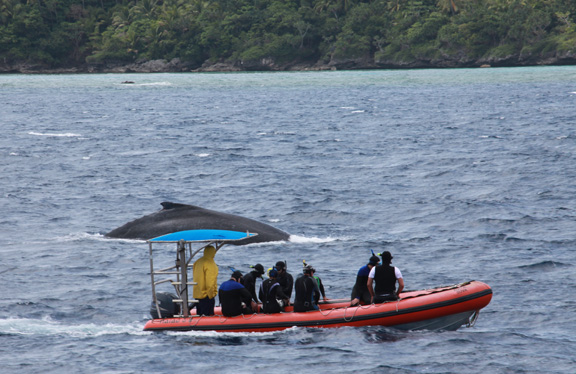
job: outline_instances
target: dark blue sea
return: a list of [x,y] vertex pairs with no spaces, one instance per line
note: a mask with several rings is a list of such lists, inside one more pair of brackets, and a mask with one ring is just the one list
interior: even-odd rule
[[[576,66],[555,67],[335,72],[57,75],[0,75],[0,357],[2,373],[354,373],[575,373],[576,360]],[[229,279],[229,266],[245,271],[258,261],[267,268],[284,259],[293,275],[300,272],[303,259],[315,267],[331,298],[348,297],[358,269],[367,262],[371,252],[391,251],[409,289],[424,289],[477,279],[490,285],[495,295],[474,326],[453,332],[403,331],[380,327],[325,329],[295,328],[275,333],[144,333],[151,300],[148,248],[144,241],[107,239],[103,234],[134,219],[159,210],[163,201],[184,203],[256,219],[291,233],[291,241],[224,248],[215,256],[220,269],[219,282]],[[174,253],[165,251],[159,257],[171,262]]]

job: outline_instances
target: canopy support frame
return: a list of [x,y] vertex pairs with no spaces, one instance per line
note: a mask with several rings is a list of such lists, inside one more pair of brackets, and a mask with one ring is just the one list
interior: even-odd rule
[[[174,286],[178,298],[171,301],[180,305],[180,313],[177,317],[190,317],[190,307],[189,303],[196,303],[199,301],[194,299],[189,299],[190,292],[197,283],[193,282],[189,282],[188,270],[194,266],[190,264],[196,255],[210,245],[214,246],[217,252],[227,243],[245,239],[258,234],[246,232],[245,237],[230,239],[226,239],[209,237],[189,240],[182,239],[176,240],[162,240],[162,237],[148,240],[149,248],[149,256],[151,281],[153,301],[158,317],[162,318],[161,310],[157,294],[157,285],[169,282]],[[154,271],[154,266],[153,243],[177,243],[175,265]],[[193,250],[192,243],[205,243],[196,250]],[[202,230],[207,233],[214,232],[223,233],[223,230]],[[175,280],[170,278],[158,279],[162,276],[175,276]],[[239,233],[230,231],[229,233]],[[183,234],[188,232],[182,232]]]

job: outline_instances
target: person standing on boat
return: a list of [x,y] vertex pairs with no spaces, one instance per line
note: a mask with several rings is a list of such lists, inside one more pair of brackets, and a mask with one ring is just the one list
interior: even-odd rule
[[257,277],[258,278],[262,279],[262,276],[265,272],[263,267],[260,263],[253,266],[254,269],[243,277],[243,284],[245,287],[251,294],[254,301],[258,303],[259,301],[258,297],[257,297],[255,289]]
[[269,279],[264,280],[261,285],[259,291],[259,296],[262,303],[262,313],[278,313],[282,311],[284,306],[289,304],[289,297],[283,293],[282,289],[277,279],[278,271],[274,268],[269,271]]
[[316,281],[312,276],[312,266],[306,266],[303,271],[303,274],[298,277],[295,283],[295,289],[294,312],[302,312],[320,309],[316,303],[320,296],[320,292]]
[[287,268],[286,263],[282,261],[278,261],[275,267],[278,272],[278,276],[277,279],[280,284],[282,288],[283,293],[289,297],[287,298],[291,298],[294,282],[293,278],[291,274],[287,272]]
[[371,304],[372,297],[369,291],[367,283],[370,272],[372,268],[378,265],[380,261],[380,258],[374,255],[370,257],[370,258],[368,263],[360,268],[357,274],[356,282],[353,288],[351,296],[351,306],[359,305],[361,301],[364,304]]
[[205,247],[203,256],[193,264],[193,282],[197,283],[193,288],[193,297],[200,302],[195,306],[197,310],[196,314],[209,316],[214,314],[215,298],[217,294],[218,290],[217,284],[218,268],[214,260],[216,249],[210,245]]
[[[371,296],[372,303],[379,303],[387,301],[397,300],[404,287],[404,283],[402,275],[399,269],[396,267],[391,266],[392,256],[389,251],[382,252],[382,265],[373,267],[368,276],[367,286]],[[398,289],[396,292],[396,282],[398,282]],[[375,281],[375,289],[373,289],[373,284]]]
[[243,276],[240,271],[237,270],[232,273],[231,278],[227,281],[222,283],[218,293],[221,306],[222,314],[227,317],[237,316],[243,314],[251,314],[258,309],[257,303],[253,301],[250,293],[242,284]]

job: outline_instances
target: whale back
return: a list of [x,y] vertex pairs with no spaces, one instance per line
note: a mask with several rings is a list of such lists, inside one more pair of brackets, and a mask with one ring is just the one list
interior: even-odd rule
[[258,233],[256,237],[235,243],[237,245],[241,245],[256,242],[285,241],[289,239],[289,234],[271,226],[249,218],[207,209],[192,205],[168,202],[162,202],[163,209],[159,211],[134,220],[109,232],[105,235],[111,238],[134,239],[146,240],[163,235],[178,231],[202,229],[214,229]]

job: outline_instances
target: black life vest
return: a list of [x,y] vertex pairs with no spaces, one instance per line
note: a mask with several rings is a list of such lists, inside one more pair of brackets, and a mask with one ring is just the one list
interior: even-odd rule
[[375,295],[393,294],[396,289],[396,280],[397,280],[394,267],[389,265],[381,265],[376,267],[375,272],[374,280],[376,284],[375,287]]

